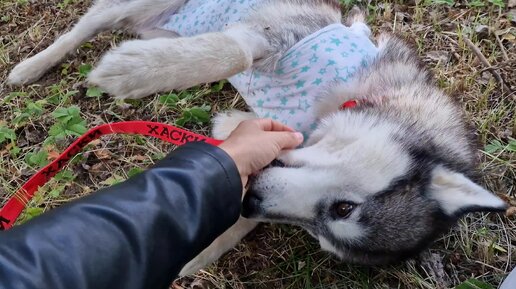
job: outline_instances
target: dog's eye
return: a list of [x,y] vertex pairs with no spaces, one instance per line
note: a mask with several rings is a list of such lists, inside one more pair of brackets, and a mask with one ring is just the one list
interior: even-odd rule
[[338,217],[342,218],[346,218],[350,215],[354,208],[353,204],[342,202],[335,205],[335,212]]

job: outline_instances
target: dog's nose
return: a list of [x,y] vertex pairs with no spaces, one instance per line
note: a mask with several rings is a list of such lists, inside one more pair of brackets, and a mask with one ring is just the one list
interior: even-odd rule
[[260,205],[263,199],[259,194],[255,192],[250,189],[246,194],[243,201],[242,206],[242,216],[246,218],[249,218],[259,214],[260,209]]

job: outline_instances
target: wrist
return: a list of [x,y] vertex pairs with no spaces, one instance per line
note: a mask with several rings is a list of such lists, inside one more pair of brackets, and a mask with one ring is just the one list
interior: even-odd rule
[[238,150],[235,149],[231,146],[223,143],[219,145],[219,148],[225,151],[231,158],[235,164],[237,168],[239,174],[241,178],[242,183],[242,187],[245,188],[247,184],[248,178],[244,164],[242,163],[242,159],[239,155]]

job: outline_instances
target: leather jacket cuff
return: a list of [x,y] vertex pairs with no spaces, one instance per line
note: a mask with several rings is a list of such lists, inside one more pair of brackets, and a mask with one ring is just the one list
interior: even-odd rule
[[[218,181],[214,181],[212,185],[222,185],[220,186],[230,188],[228,193],[237,193],[241,195],[243,191],[243,186],[240,174],[234,160],[223,150],[216,146],[208,144],[204,142],[191,142],[179,147],[174,151],[170,153],[163,159],[158,162],[154,167],[166,166],[168,162],[173,162],[172,157],[176,159],[179,155],[182,159],[186,159],[190,157],[194,158],[198,162],[206,162],[206,165],[210,165],[215,160],[225,172],[225,183],[221,183],[222,180],[218,176]],[[204,155],[205,161],[202,160],[201,155]],[[209,166],[205,169],[210,170]]]

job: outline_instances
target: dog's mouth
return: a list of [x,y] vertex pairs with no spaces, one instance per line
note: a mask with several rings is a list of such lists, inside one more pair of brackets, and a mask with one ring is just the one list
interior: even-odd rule
[[273,167],[278,167],[283,168],[287,166],[281,161],[277,159],[274,159],[269,165],[265,167],[265,169]]
[[251,187],[253,179],[254,179],[261,173],[265,170],[269,169],[270,168],[275,168],[275,167],[280,168],[284,168],[288,167],[281,161],[277,159],[274,159],[271,163],[262,169],[255,173],[249,176],[249,179],[246,189]]

